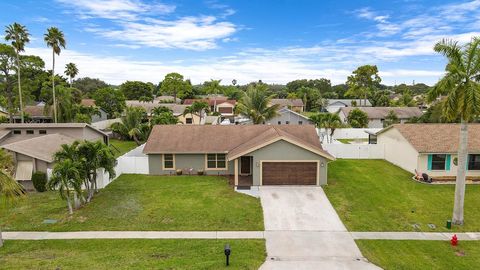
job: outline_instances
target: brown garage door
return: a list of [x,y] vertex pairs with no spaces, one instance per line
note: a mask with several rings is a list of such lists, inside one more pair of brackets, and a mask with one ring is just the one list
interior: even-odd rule
[[316,185],[317,181],[317,162],[263,162],[262,169],[262,184],[265,185]]

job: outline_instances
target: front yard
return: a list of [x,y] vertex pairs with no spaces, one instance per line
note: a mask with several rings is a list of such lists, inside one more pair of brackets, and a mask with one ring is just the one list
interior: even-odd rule
[[[263,230],[263,216],[260,201],[255,198],[235,192],[228,186],[227,179],[221,177],[203,176],[159,176],[137,175],[122,175],[107,187],[99,192],[91,203],[78,210],[70,217],[67,212],[66,204],[56,192],[33,193],[13,207],[7,209],[4,204],[0,204],[0,225],[4,231],[76,231],[99,230],[152,230],[191,231],[196,230],[205,231],[224,230]],[[43,223],[46,220],[57,220],[54,224]]]
[[425,269],[444,269],[446,270],[455,269],[462,270],[477,269],[480,264],[480,244],[476,241],[461,241],[457,247],[452,247],[448,241],[408,241],[378,240],[356,240],[357,243],[362,253],[368,260],[384,269],[400,269],[404,270]]
[[[455,185],[428,185],[415,182],[411,179],[411,174],[383,160],[344,160],[340,159],[329,164],[329,174],[328,185],[324,189],[327,195],[337,212],[349,231],[449,231],[445,228],[446,220],[451,219]],[[452,231],[480,231],[480,212],[477,208],[480,204],[480,185],[468,185],[466,190],[465,205],[465,226],[455,226]],[[429,228],[428,224],[434,224],[436,229]]]
[[265,259],[266,255],[264,240],[159,240],[138,239],[120,240],[103,240],[53,240],[31,241],[6,241],[4,247],[0,249],[0,269],[143,269],[225,269],[225,258],[223,250],[225,244],[229,243],[232,251],[230,269],[258,269]]

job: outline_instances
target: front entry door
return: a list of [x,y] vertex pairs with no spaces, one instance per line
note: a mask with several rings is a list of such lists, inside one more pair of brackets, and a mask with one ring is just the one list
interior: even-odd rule
[[251,156],[242,156],[241,159],[241,163],[240,174],[245,175],[250,175],[251,173]]

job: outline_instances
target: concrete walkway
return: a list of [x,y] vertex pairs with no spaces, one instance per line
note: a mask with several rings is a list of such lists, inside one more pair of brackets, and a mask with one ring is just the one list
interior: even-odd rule
[[459,240],[480,240],[480,233],[476,232],[476,233],[471,232],[463,233],[439,232],[350,232],[353,238],[357,240],[363,239],[380,240],[442,240],[446,241],[451,239],[454,234],[456,234]]
[[381,269],[364,259],[352,236],[346,229],[323,191],[322,187],[294,187],[262,186],[259,191],[264,214],[266,247],[268,256],[266,262],[261,266],[260,270],[305,269],[341,269],[345,270],[350,269],[360,270],[365,269]]

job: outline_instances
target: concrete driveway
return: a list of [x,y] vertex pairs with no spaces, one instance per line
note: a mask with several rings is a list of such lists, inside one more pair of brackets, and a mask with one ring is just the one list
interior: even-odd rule
[[381,269],[367,262],[356,245],[351,235],[347,231],[321,187],[289,186],[262,186],[259,191],[264,214],[266,246],[267,250],[267,260],[260,269],[265,270],[276,269]]

